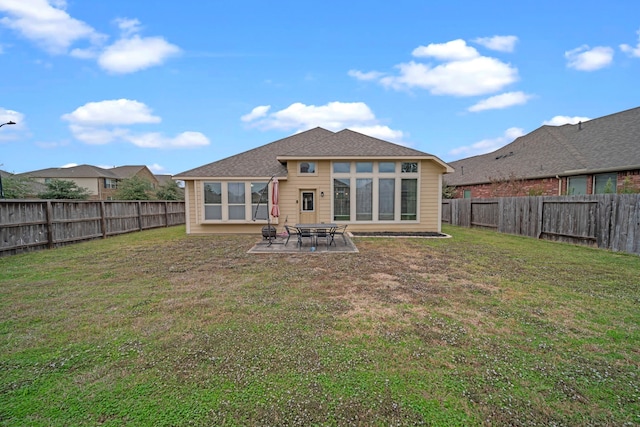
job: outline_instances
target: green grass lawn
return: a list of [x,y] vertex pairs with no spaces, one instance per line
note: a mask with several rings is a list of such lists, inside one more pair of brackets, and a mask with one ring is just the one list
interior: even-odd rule
[[109,426],[380,425],[538,425],[639,425],[640,417],[640,257],[471,229],[444,227],[452,239],[421,239],[357,238],[358,254],[246,254],[260,236],[186,236],[183,226],[142,232],[50,250],[0,258],[0,426]]

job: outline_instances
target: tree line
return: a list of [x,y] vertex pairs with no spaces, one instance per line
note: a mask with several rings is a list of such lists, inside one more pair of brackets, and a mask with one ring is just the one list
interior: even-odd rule
[[[152,182],[137,176],[119,180],[117,189],[114,194],[114,199],[121,200],[184,200],[184,195],[182,190],[175,181],[171,180],[154,190]],[[92,195],[87,188],[78,186],[73,180],[52,179],[44,184],[43,190],[36,194],[36,198],[47,199],[86,200]],[[6,199],[24,199],[33,197],[33,181],[26,177],[14,175],[2,178],[3,190]]]

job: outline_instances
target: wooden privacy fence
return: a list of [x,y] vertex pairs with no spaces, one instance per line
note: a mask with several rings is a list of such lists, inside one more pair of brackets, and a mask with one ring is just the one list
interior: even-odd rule
[[573,243],[590,245],[605,249],[640,254],[640,194],[602,194],[600,195],[521,197],[478,199],[459,199],[443,200],[442,211],[442,222],[454,225],[469,227],[481,227],[495,230],[499,232]]
[[99,238],[148,229],[185,224],[185,203],[169,201],[81,201],[59,200],[1,200],[0,205],[0,256],[39,249],[51,248],[75,242]]

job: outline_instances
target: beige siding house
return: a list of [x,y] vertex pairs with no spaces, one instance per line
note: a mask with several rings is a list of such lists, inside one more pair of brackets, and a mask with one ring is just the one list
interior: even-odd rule
[[149,181],[154,189],[158,186],[159,182],[153,173],[144,165],[135,165],[123,166],[106,169],[91,165],[77,165],[79,166],[60,168],[51,168],[27,172],[19,175],[31,177],[36,183],[47,184],[51,179],[56,179],[73,181],[79,187],[86,188],[90,194],[90,199],[95,200],[110,200],[114,198],[120,181],[136,176]]
[[[321,128],[315,128],[209,164],[175,175],[174,179],[184,181],[187,216],[187,234],[214,233],[257,233],[268,221],[282,231],[285,225],[300,223],[330,223],[347,224],[352,231],[406,231],[440,232],[442,176],[454,170],[435,156],[348,130],[334,132]],[[279,217],[271,215],[273,185],[277,180],[279,189]]]

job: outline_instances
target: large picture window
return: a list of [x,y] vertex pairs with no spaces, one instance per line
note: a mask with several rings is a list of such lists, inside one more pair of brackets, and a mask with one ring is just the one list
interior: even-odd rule
[[333,178],[333,198],[332,205],[334,221],[398,221],[417,221],[419,217],[418,211],[419,185],[419,162],[333,162],[332,166]]
[[203,188],[204,204],[203,221],[242,221],[246,222],[258,220],[267,222],[269,213],[268,207],[269,195],[269,189],[268,182],[264,181],[248,182],[203,182]]

